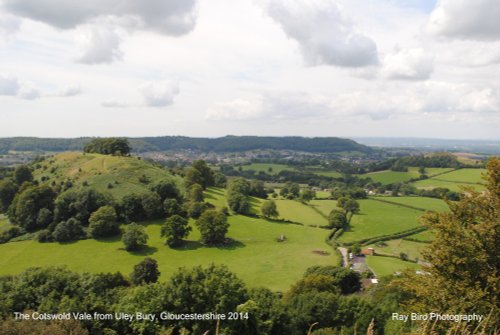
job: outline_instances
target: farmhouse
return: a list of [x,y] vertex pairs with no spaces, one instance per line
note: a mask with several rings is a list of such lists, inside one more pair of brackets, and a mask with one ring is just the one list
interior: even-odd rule
[[375,252],[374,248],[369,248],[365,249],[362,249],[361,252],[362,255],[374,255],[375,253]]

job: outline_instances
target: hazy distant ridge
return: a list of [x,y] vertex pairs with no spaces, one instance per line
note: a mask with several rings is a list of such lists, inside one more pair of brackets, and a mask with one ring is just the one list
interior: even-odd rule
[[[247,136],[228,136],[217,138],[196,138],[180,136],[164,136],[162,137],[151,137],[129,138],[132,147],[134,152],[178,150],[187,149],[204,151],[225,152],[237,152],[260,149],[291,150],[310,152],[333,153],[347,151],[369,152],[373,149],[349,139],[330,137],[307,138],[303,137],[269,137]],[[4,153],[10,150],[21,151],[59,151],[82,150],[84,145],[92,139],[91,137],[69,139],[53,138],[19,137],[12,138],[0,138],[0,153]]]

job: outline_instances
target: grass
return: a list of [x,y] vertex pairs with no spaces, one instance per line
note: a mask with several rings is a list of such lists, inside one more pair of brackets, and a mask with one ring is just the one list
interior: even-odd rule
[[415,263],[402,261],[402,260],[390,257],[372,256],[367,256],[366,262],[369,267],[374,271],[376,275],[380,277],[394,274],[396,272],[402,271],[409,268],[417,270],[421,268],[419,265]]
[[[225,194],[226,190],[221,188],[211,187],[204,191],[204,200],[209,203],[219,208],[226,207],[228,206]],[[260,208],[262,204],[265,200],[253,197],[250,197],[250,202],[251,206],[250,213],[260,215]]]
[[[165,280],[181,266],[206,265],[212,263],[225,264],[251,287],[263,286],[275,290],[285,290],[294,282],[299,279],[308,267],[314,265],[326,265],[337,264],[337,255],[325,241],[326,230],[291,224],[268,222],[264,220],[240,216],[231,216],[228,236],[237,242],[224,247],[204,247],[198,241],[200,233],[194,228],[184,249],[171,249],[164,245],[164,241],[160,237],[161,221],[151,222],[145,226],[149,237],[148,246],[144,251],[131,253],[125,251],[119,238],[112,238],[98,241],[92,239],[63,244],[55,243],[40,243],[33,241],[12,242],[0,245],[0,275],[21,273],[25,268],[36,266],[65,265],[76,271],[86,271],[95,273],[120,271],[125,274],[130,274],[134,265],[147,256],[158,260],[161,280]],[[319,255],[313,250],[324,250],[330,252],[328,256]],[[283,233],[288,240],[280,243],[275,240]]]
[[337,171],[331,171],[313,170],[315,171],[310,171],[317,175],[329,177],[335,178],[339,178],[342,177],[342,173],[341,173]]
[[475,190],[480,191],[486,189],[482,183],[484,182],[481,176],[486,170],[484,169],[472,169],[461,169],[457,170],[444,174],[433,177],[428,179],[415,182],[413,184],[415,187],[423,189],[431,189],[439,187],[447,188],[453,191],[460,191],[460,185],[469,186],[473,187]]
[[[403,172],[387,170],[367,173],[365,174],[359,175],[359,177],[369,177],[375,182],[379,182],[385,185],[395,183],[399,183],[408,181],[413,178],[417,178],[421,175],[418,171],[419,167],[409,167],[407,172]],[[426,173],[428,176],[432,176],[443,173],[446,173],[454,169],[448,168],[426,168]]]
[[487,171],[484,169],[473,169],[467,168],[465,169],[461,169],[442,175],[434,177],[435,179],[461,183],[483,183],[482,174]]
[[369,199],[359,200],[361,212],[352,218],[349,228],[339,239],[342,242],[350,242],[372,237],[391,234],[418,227],[421,225],[416,219],[423,214],[423,212],[405,207],[381,202]]
[[331,192],[325,191],[316,191],[316,198],[319,199],[323,199],[331,197]]
[[[118,199],[122,198],[124,195],[134,193],[144,193],[154,184],[161,180],[174,180],[179,186],[182,181],[180,177],[173,176],[165,169],[134,157],[123,157],[95,154],[84,154],[77,152],[66,152],[54,156],[40,163],[40,167],[34,171],[34,178],[40,182],[48,184],[55,182],[59,184],[64,181],[71,180],[75,187],[83,186],[84,183],[100,192],[108,192]],[[144,174],[149,182],[145,183],[139,180]],[[44,182],[41,181],[42,177],[49,179]],[[110,184],[112,188],[107,187]]]
[[407,237],[409,238],[416,239],[423,242],[432,241],[434,238],[433,232],[431,230],[427,230],[410,236]]
[[[249,170],[253,170],[257,172],[264,172],[270,174],[277,174],[282,171],[286,170],[293,171],[297,170],[293,167],[281,164],[277,164],[257,163],[253,163],[249,165],[243,165],[241,166],[243,171]],[[272,171],[268,171],[271,167]]]
[[444,211],[448,209],[446,202],[440,199],[430,198],[426,197],[408,196],[401,197],[374,197],[371,199],[378,199],[389,202],[397,204],[401,204],[411,206],[428,210],[439,211],[439,212]]
[[328,216],[332,209],[336,208],[337,210],[337,200],[313,200],[309,202],[309,205],[314,207],[325,215],[327,215]]
[[382,247],[375,244],[367,246],[374,248],[376,253],[392,255],[398,257],[399,257],[400,253],[402,252],[408,255],[409,259],[415,260],[417,258],[421,259],[421,251],[429,244],[424,243],[402,240],[404,239],[396,239],[398,240],[383,241],[387,246]]
[[290,200],[276,200],[276,203],[280,217],[280,218],[292,221],[301,223],[307,225],[326,225],[327,223],[326,219],[309,206],[305,205],[298,201]]

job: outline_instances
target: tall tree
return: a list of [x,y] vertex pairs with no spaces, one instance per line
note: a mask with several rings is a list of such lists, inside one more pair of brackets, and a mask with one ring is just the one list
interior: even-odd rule
[[134,223],[130,223],[126,228],[122,236],[122,242],[124,243],[126,251],[135,251],[145,247],[148,239],[148,236],[143,226]]
[[210,186],[214,186],[214,173],[210,167],[208,166],[204,160],[195,160],[192,165],[193,168],[200,172],[201,177],[201,181],[200,185],[205,189]]
[[225,242],[225,236],[228,230],[229,226],[226,215],[222,212],[217,210],[207,210],[202,213],[198,220],[196,221],[196,225],[200,232],[202,241],[204,244],[211,245],[220,244]]
[[131,282],[136,285],[146,284],[153,283],[157,281],[160,275],[160,271],[158,269],[158,264],[156,260],[149,257],[146,257],[139,263],[134,266],[133,271],[130,276]]
[[29,182],[33,181],[33,177],[31,169],[26,165],[20,165],[15,169],[14,174],[14,178],[17,184],[20,185],[25,182]]
[[9,178],[10,179],[5,179],[0,181],[0,212],[6,212],[8,208],[12,202],[18,190],[18,186],[14,182],[13,180]]
[[261,212],[264,217],[269,218],[277,218],[279,215],[279,213],[277,209],[276,202],[273,200],[268,200],[264,202],[263,203],[261,207]]
[[406,279],[399,281],[407,290],[413,294],[413,298],[406,305],[409,310],[419,312],[434,311],[442,313],[451,313],[466,314],[473,313],[487,315],[491,313],[490,326],[498,325],[500,313],[499,305],[500,289],[499,267],[500,261],[500,255],[498,247],[500,228],[500,158],[491,158],[487,165],[486,192],[477,192],[470,188],[465,188],[463,197],[456,203],[448,203],[450,211],[438,214],[431,212],[424,216],[423,221],[431,230],[434,235],[434,239],[430,246],[421,253],[430,265],[423,268],[427,275],[418,275],[412,274]]
[[89,230],[90,234],[94,237],[103,237],[112,236],[119,233],[119,225],[117,221],[117,217],[116,212],[114,208],[110,206],[103,206],[99,208],[99,209],[92,213],[89,219]]
[[161,236],[166,238],[166,244],[171,247],[175,247],[181,244],[183,238],[187,237],[192,228],[188,224],[188,220],[178,215],[173,215],[166,219],[165,223],[161,229]]

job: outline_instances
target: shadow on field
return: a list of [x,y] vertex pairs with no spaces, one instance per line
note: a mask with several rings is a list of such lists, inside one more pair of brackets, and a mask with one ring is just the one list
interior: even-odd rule
[[113,243],[117,242],[121,240],[121,235],[117,235],[115,236],[103,238],[95,238],[96,241],[104,243]]
[[236,249],[245,247],[245,244],[242,242],[230,239],[228,239],[228,241],[224,244],[220,245],[208,246],[206,247],[216,247],[217,249],[228,250],[234,250]]
[[228,239],[226,243],[222,244],[214,245],[205,245],[199,241],[184,241],[183,245],[174,249],[179,251],[183,251],[194,250],[202,248],[215,248],[223,250],[232,250],[245,247],[245,244],[239,241]]
[[195,250],[204,247],[202,243],[198,241],[193,241],[187,240],[189,241],[184,241],[183,245],[179,247],[173,248],[175,250],[182,251]]
[[145,247],[139,250],[135,251],[130,251],[129,253],[133,255],[140,256],[144,256],[151,255],[157,252],[158,250],[158,248],[149,246],[145,246]]

